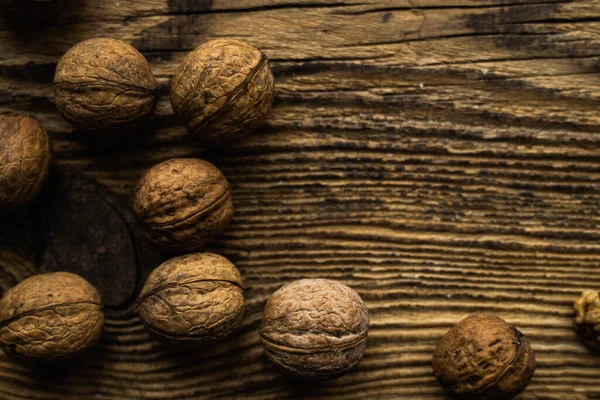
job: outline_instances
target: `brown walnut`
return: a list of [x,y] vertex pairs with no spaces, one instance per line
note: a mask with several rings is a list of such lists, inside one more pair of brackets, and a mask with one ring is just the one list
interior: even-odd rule
[[496,316],[485,314],[474,314],[451,328],[438,344],[433,354],[433,370],[436,377],[450,398],[462,399],[483,400],[510,399],[523,391],[532,379],[536,366],[534,354],[527,339],[513,326]]
[[248,134],[262,123],[272,104],[274,96],[274,79],[266,56],[257,49],[241,41],[226,39],[216,39],[203,44],[190,53],[176,71],[171,84],[171,101],[174,112],[186,123],[189,132],[195,134],[204,142],[215,144],[231,143]]
[[9,211],[22,206],[34,199],[41,190],[49,174],[52,160],[51,143],[43,127],[30,117],[12,113],[0,114],[0,211]]
[[574,307],[576,314],[574,321],[575,329],[584,343],[589,349],[600,352],[600,294],[595,291],[585,291],[579,299],[574,303]]
[[260,331],[261,340],[267,357],[284,372],[299,378],[310,379],[327,379],[342,375],[356,364],[361,358],[365,350],[369,321],[369,315],[366,307],[357,293],[347,286],[339,282],[325,279],[304,279],[287,284],[275,292],[266,304]]
[[219,169],[210,163],[199,159],[171,159],[154,166],[142,177],[136,189],[134,204],[134,211],[145,227],[148,239],[165,250],[176,253],[183,253],[195,250],[207,243],[224,230],[233,217],[233,208],[230,191],[230,185]]
[[59,61],[54,78],[55,99],[58,110],[62,116],[76,128],[93,131],[106,130],[128,127],[146,119],[154,112],[157,100],[157,82],[145,58],[133,47],[119,40],[104,38],[98,38],[81,42],[72,47]]
[[148,329],[160,338],[172,343],[198,344],[220,339],[233,331],[242,320],[244,309],[244,301],[241,276],[236,267],[224,257],[210,253],[193,253],[168,260],[153,271],[142,289],[138,303],[138,311],[143,322]]
[[78,275],[64,272],[35,275],[26,279],[6,293],[0,302],[0,347],[10,356],[31,361],[45,361],[66,359],[80,354],[95,344],[100,337],[104,320],[100,296],[94,287]]

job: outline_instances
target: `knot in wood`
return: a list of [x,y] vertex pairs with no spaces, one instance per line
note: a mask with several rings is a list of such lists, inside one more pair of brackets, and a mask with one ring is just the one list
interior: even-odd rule
[[0,282],[0,292],[3,296],[7,291],[18,283],[29,277],[38,273],[38,271],[32,263],[20,254],[6,249],[0,249],[0,267],[1,275]]

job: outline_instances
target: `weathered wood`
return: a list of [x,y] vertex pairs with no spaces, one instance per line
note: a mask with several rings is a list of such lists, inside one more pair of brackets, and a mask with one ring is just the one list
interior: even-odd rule
[[[110,310],[101,347],[77,367],[49,375],[0,358],[0,397],[11,399],[45,399],[334,398],[338,399],[391,398],[442,399],[441,391],[431,373],[430,360],[436,341],[452,324],[474,311],[490,311],[518,325],[531,341],[540,367],[522,399],[600,400],[600,359],[587,351],[571,329],[572,303],[584,288],[600,289],[600,0],[351,0],[337,1],[297,0],[183,1],[67,0],[55,23],[33,28],[3,21],[0,25],[0,107],[32,113],[46,125],[54,141],[57,169],[81,171],[122,196],[129,196],[141,173],[154,163],[175,156],[202,156],[219,166],[233,185],[235,222],[211,248],[231,258],[243,273],[247,310],[241,331],[219,345],[193,352],[169,350],[150,338],[133,310]],[[264,302],[281,284],[303,277],[338,278],[358,291],[371,310],[372,324],[365,358],[349,375],[322,385],[298,385],[285,379],[264,359],[257,332]],[[199,43],[219,36],[243,39],[266,52],[276,75],[276,103],[265,127],[250,139],[228,150],[205,150],[174,121],[168,98],[168,82],[179,61]],[[51,80],[57,60],[75,42],[100,35],[128,40],[148,57],[160,83],[161,98],[151,127],[126,138],[91,139],[62,121],[54,109]]]
[[54,178],[48,185],[48,195],[41,196],[40,201],[43,205],[40,212],[41,237],[38,250],[41,256],[40,269],[44,272],[66,271],[81,275],[97,288],[105,305],[112,307],[126,307],[134,303],[149,272],[164,260],[160,254],[145,238],[129,206],[103,187],[77,174],[55,174]]

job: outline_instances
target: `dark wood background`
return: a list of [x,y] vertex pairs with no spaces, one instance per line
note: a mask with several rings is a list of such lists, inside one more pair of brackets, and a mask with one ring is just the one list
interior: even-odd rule
[[[13,20],[0,21],[0,107],[33,114],[43,122],[53,138],[56,155],[54,175],[38,206],[15,221],[2,220],[7,232],[18,222],[26,227],[12,238],[43,270],[66,269],[79,271],[98,284],[109,305],[103,341],[91,356],[68,367],[32,369],[0,356],[0,399],[259,399],[312,398],[359,399],[443,399],[429,366],[434,345],[449,327],[472,312],[492,312],[517,325],[530,338],[540,366],[522,399],[600,400],[600,360],[579,343],[571,327],[573,302],[584,288],[600,289],[600,0],[283,0],[190,1],[180,0],[65,0],[65,7],[52,23],[32,26]],[[130,213],[128,199],[140,175],[154,163],[176,156],[204,157],[219,166],[232,184],[236,214],[232,226],[209,248],[233,259],[244,277],[247,309],[241,330],[219,345],[191,352],[169,349],[148,337],[131,305],[146,273],[162,259],[141,238]],[[372,319],[366,355],[355,370],[343,377],[320,385],[300,385],[285,379],[265,359],[257,335],[262,309],[270,294],[284,283],[307,276],[339,279],[357,290],[368,305]],[[174,121],[168,98],[169,78],[186,53],[204,41],[221,37],[240,38],[266,52],[276,76],[276,101],[266,126],[248,140],[228,150],[205,150]],[[126,40],[148,57],[161,86],[160,104],[149,126],[119,137],[98,139],[74,130],[54,111],[52,81],[57,59],[77,41],[102,36]],[[16,281],[5,270],[0,280],[6,288]]]

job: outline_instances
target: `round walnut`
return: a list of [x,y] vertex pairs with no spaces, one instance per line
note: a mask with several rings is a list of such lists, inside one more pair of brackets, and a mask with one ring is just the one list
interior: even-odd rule
[[26,204],[33,200],[41,190],[49,174],[52,158],[51,143],[43,127],[31,118],[23,115],[8,113],[0,114],[0,211],[10,211]]
[[241,41],[225,39],[217,39],[203,44],[190,53],[176,71],[171,84],[171,99],[173,110],[185,123],[189,132],[195,134],[205,143],[221,144],[234,142],[260,126],[271,107],[274,96],[274,80],[266,56],[255,48]]
[[433,369],[436,377],[448,395],[456,399],[489,400],[510,399],[523,391],[532,379],[536,366],[534,354],[526,338],[513,326],[496,316],[484,314],[475,314],[455,325],[441,340],[434,351],[433,360]]
[[138,303],[138,311],[145,326],[158,337],[168,342],[180,344],[199,344],[219,339],[231,333],[241,322],[244,310],[244,301],[241,276],[236,267],[224,257],[210,253],[193,253],[168,260],[153,271],[143,287]]
[[141,179],[136,190],[134,202],[134,211],[145,227],[148,239],[166,251],[176,253],[185,253],[198,249],[223,231],[232,219],[233,209],[229,184],[219,169],[210,163],[199,159],[172,159],[153,166]]
[[342,375],[360,360],[365,350],[369,321],[368,311],[358,294],[346,285],[335,281],[323,279],[304,279],[287,284],[275,292],[266,304],[260,331],[261,340],[267,357],[284,372],[299,378],[310,379],[327,379]]
[[95,344],[100,337],[104,320],[100,296],[94,287],[78,275],[64,272],[35,275],[26,279],[6,293],[0,302],[0,346],[6,354],[28,361],[47,361],[64,359],[79,355]]
[[588,348],[594,351],[600,351],[600,294],[595,291],[585,291],[579,299],[574,303],[574,307],[576,314],[574,321],[575,328],[580,337]]
[[101,131],[129,127],[150,117],[154,111],[157,100],[157,82],[145,58],[134,48],[118,39],[98,38],[80,42],[73,47],[59,60],[54,79],[55,99],[58,110],[62,116],[76,128],[92,131]]

